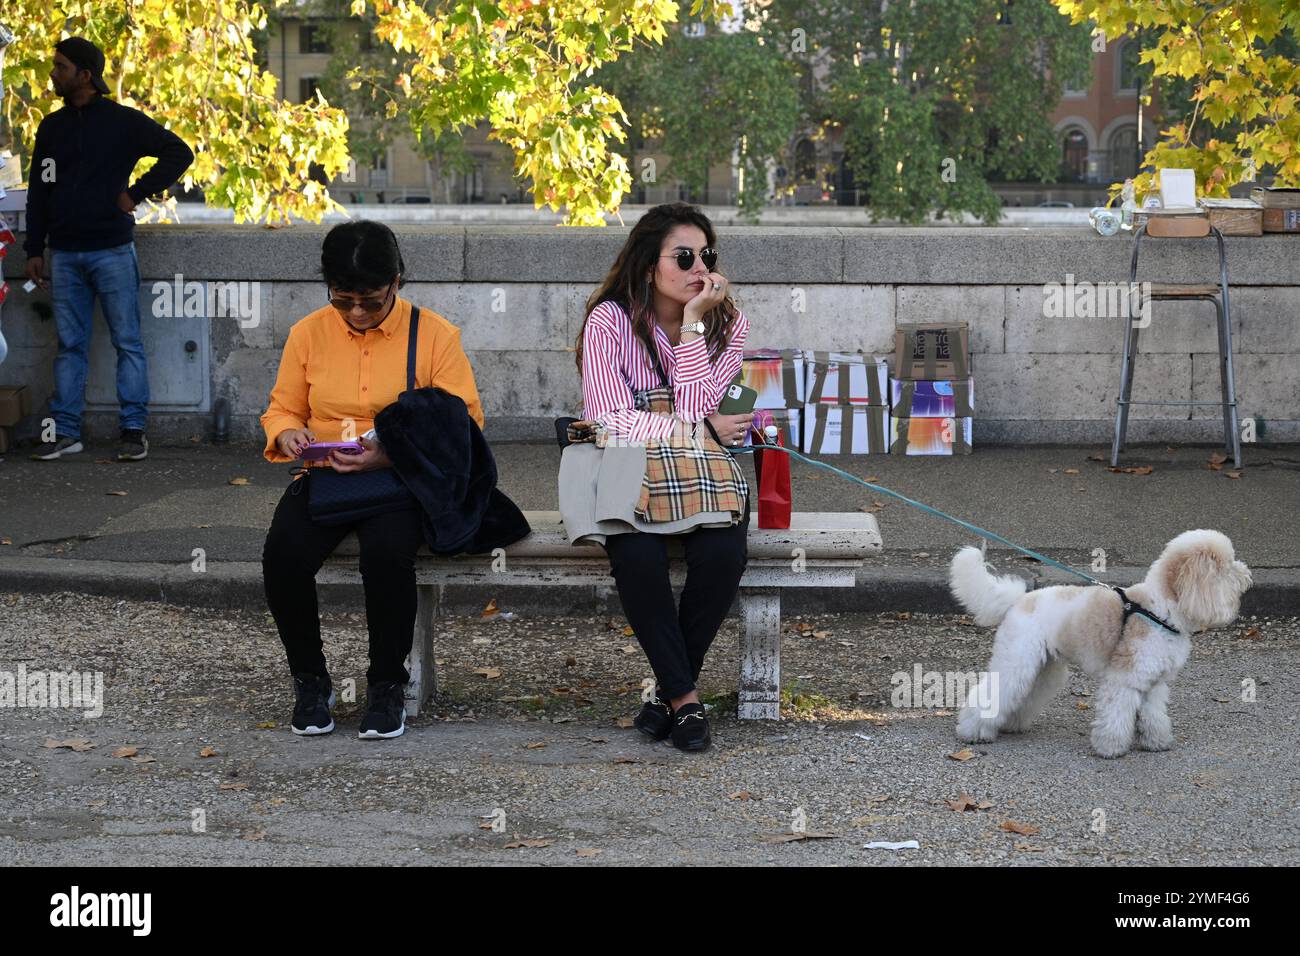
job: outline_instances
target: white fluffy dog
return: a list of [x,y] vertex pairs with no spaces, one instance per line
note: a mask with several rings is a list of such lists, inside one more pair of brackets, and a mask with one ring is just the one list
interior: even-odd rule
[[1124,590],[1128,598],[1172,626],[1170,630],[1137,613],[1125,614],[1122,598],[1112,589],[1099,586],[1055,586],[1027,592],[1023,579],[989,573],[981,548],[964,547],[952,559],[950,579],[952,593],[981,626],[998,625],[991,660],[957,719],[957,736],[964,741],[993,741],[1000,731],[1023,732],[1064,684],[1069,662],[1098,681],[1091,738],[1094,750],[1102,757],[1119,757],[1131,749],[1136,731],[1138,748],[1158,752],[1171,748],[1174,736],[1166,709],[1170,683],[1188,659],[1191,633],[1231,623],[1238,613],[1240,597],[1252,582],[1250,569],[1235,558],[1230,539],[1216,530],[1186,531],[1169,542],[1142,582]]

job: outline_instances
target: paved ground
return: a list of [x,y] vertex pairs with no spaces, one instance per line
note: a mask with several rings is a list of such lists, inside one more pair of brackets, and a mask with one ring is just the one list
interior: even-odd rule
[[[593,864],[642,862],[864,864],[1300,864],[1300,766],[1296,763],[1300,624],[1295,618],[1249,619],[1201,638],[1170,702],[1178,742],[1171,752],[1102,760],[1088,753],[1091,684],[1077,676],[1031,732],[971,748],[962,761],[950,709],[892,707],[893,675],[914,670],[975,670],[985,661],[992,635],[954,616],[837,614],[789,620],[784,655],[787,702],[782,723],[740,723],[733,717],[738,634],[729,620],[710,658],[702,689],[714,706],[715,749],[687,756],[618,725],[635,710],[645,664],[619,618],[516,615],[514,620],[448,618],[437,645],[443,689],[435,706],[395,742],[360,741],[354,737],[363,701],[337,707],[338,730],[326,738],[298,739],[286,730],[290,699],[278,642],[265,612],[196,609],[67,594],[0,594],[0,659],[27,667],[103,672],[104,715],[90,720],[68,710],[29,708],[4,713],[0,726],[0,864],[429,863]],[[325,622],[327,651],[336,683],[364,680],[364,624],[356,614],[329,614]],[[808,831],[831,837],[783,842],[801,811]],[[914,840],[919,850],[863,849],[867,842]],[[50,749],[47,741],[89,741],[89,750]],[[958,811],[947,803],[964,795],[988,808]],[[1245,679],[1254,680],[1256,699],[1241,700]],[[196,810],[203,812],[205,832],[191,832]],[[493,814],[504,814],[501,832],[491,831]]]
[[[61,463],[34,463],[14,454],[0,466],[0,671],[73,669],[105,675],[106,709],[98,719],[41,707],[0,711],[0,863],[252,862],[697,863],[1300,864],[1300,764],[1296,759],[1300,700],[1299,448],[1251,448],[1241,477],[1207,467],[1211,449],[1140,448],[1129,462],[1153,465],[1150,475],[1108,473],[1097,448],[986,448],[964,459],[830,458],[835,464],[1084,568],[1102,548],[1115,580],[1138,578],[1169,537],[1192,526],[1228,532],[1256,574],[1238,625],[1200,637],[1170,704],[1178,741],[1174,751],[1103,761],[1088,753],[1089,683],[1078,676],[1032,732],[978,747],[963,761],[948,709],[893,707],[891,679],[901,671],[975,671],[986,661],[992,634],[948,612],[943,566],[968,533],[796,463],[794,497],[798,510],[875,510],[887,548],[850,590],[790,596],[783,659],[785,718],[780,724],[740,724],[734,717],[738,622],[726,622],[702,685],[714,705],[715,751],[688,757],[618,725],[634,712],[646,666],[617,609],[584,591],[456,593],[438,639],[441,696],[400,741],[373,743],[354,738],[364,700],[342,703],[334,736],[302,741],[286,731],[290,702],[281,650],[262,603],[256,563],[271,511],[288,478],[247,446],[163,445],[139,466],[107,461],[107,446]],[[525,509],[554,509],[558,454],[550,445],[497,445],[502,487]],[[365,638],[355,590],[337,590],[325,622],[335,680],[363,683]],[[994,562],[1050,583],[1036,564],[991,547]],[[800,816],[825,838],[778,842]],[[865,842],[913,840],[920,850],[863,849]],[[484,619],[477,612],[491,599],[515,619]],[[46,741],[88,740],[84,751],[46,747]],[[206,551],[206,573],[190,572],[194,547]],[[986,809],[952,810],[963,793]],[[1243,681],[1254,681],[1255,701],[1242,700]],[[205,832],[191,832],[195,811],[203,811]]]

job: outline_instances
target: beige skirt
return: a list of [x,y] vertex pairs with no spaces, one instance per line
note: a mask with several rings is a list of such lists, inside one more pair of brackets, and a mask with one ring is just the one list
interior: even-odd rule
[[609,535],[638,531],[659,534],[680,534],[698,527],[731,527],[734,523],[731,511],[705,512],[671,522],[645,522],[634,513],[639,500],[646,467],[645,444],[610,445],[602,449],[591,442],[580,442],[563,448],[559,478],[559,508],[568,539],[572,545],[595,543],[603,545]]

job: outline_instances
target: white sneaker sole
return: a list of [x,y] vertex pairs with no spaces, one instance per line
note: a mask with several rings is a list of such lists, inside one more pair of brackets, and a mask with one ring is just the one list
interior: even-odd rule
[[147,440],[145,439],[142,452],[136,455],[124,454],[119,453],[116,460],[123,461],[136,461],[145,459],[147,457],[149,448]]
[[84,450],[82,442],[76,442],[71,445],[58,451],[45,455],[31,455],[31,460],[55,460],[64,455],[79,453]]
[[403,722],[396,730],[386,733],[381,733],[377,731],[359,731],[357,736],[361,739],[390,739],[398,737],[404,733],[405,727],[405,722],[403,716]]

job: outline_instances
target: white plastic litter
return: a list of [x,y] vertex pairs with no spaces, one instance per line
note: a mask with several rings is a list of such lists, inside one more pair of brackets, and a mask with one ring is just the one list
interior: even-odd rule
[[919,843],[915,840],[910,840],[899,842],[877,841],[864,844],[863,849],[884,849],[888,850],[919,849]]

